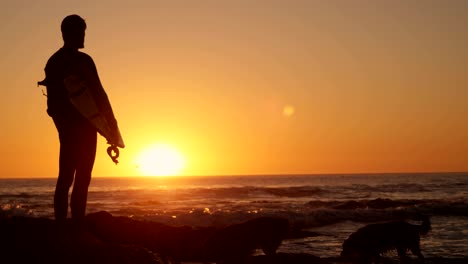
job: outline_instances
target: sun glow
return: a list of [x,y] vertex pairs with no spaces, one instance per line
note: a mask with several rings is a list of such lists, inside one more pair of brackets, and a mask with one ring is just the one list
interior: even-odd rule
[[137,158],[136,163],[138,171],[144,176],[172,176],[179,175],[183,169],[185,165],[185,158],[178,150],[171,146],[163,144],[157,144],[159,145],[154,145],[142,151],[140,155]]

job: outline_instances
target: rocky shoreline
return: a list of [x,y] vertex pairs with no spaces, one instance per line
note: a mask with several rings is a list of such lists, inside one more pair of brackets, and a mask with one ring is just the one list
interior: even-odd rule
[[[86,226],[78,232],[71,222],[58,226],[54,220],[43,218],[17,217],[6,217],[0,218],[0,263],[14,264],[33,263],[42,263],[101,264],[105,263],[120,264],[165,264],[188,263],[210,263],[216,261],[207,257],[212,253],[203,248],[204,241],[218,232],[217,228],[195,228],[187,226],[175,227],[153,222],[139,221],[124,217],[115,217],[106,212],[98,212],[87,216]],[[268,264],[337,263],[350,263],[338,258],[322,258],[308,254],[290,254],[279,251],[276,255],[267,255],[251,256],[233,261],[228,263]],[[426,263],[440,263],[455,264],[468,263],[468,259],[453,259],[429,258]],[[283,239],[313,236],[318,234],[296,230]],[[238,235],[240,231],[236,228],[235,233],[237,239],[244,238]],[[411,258],[408,263],[419,263],[416,259]],[[388,259],[383,259],[383,263],[396,263]],[[226,233],[229,239],[233,239],[232,234]],[[248,244],[248,240],[241,243]]]

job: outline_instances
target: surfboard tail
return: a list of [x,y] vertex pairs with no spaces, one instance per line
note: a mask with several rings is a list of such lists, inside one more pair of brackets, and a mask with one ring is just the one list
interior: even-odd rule
[[115,134],[111,139],[107,138],[107,144],[114,145],[120,148],[125,148],[125,145],[122,136],[121,136],[119,128],[117,126],[118,133],[115,133]]
[[121,148],[125,148],[125,145],[119,129],[117,125],[115,125],[111,126],[104,117],[100,114],[92,118],[87,119],[95,126],[99,133],[100,134],[107,140],[107,144]]

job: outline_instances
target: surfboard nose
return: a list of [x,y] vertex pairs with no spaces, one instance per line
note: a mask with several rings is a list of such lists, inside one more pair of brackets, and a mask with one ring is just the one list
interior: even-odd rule
[[47,82],[45,78],[44,80],[40,81],[37,82],[37,85],[40,86],[47,86]]

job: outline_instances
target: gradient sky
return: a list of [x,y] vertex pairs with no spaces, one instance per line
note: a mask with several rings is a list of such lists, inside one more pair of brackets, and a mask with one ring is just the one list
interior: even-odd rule
[[468,1],[363,1],[291,1],[181,1],[133,0],[31,1],[2,1],[0,12],[0,72],[2,81],[0,87],[0,137],[3,141],[0,150],[0,177],[55,177],[58,170],[58,136],[52,121],[46,114],[46,100],[36,82],[43,79],[45,62],[62,44],[60,24],[64,16],[75,13],[85,18],[88,25],[84,52],[92,56],[97,65],[101,80],[110,98],[127,146],[121,153],[120,163],[117,167],[107,158],[105,140],[100,136],[94,176],[125,176],[138,175],[135,157],[151,144],[164,143],[178,149],[187,159],[184,175],[256,174],[468,171]]

